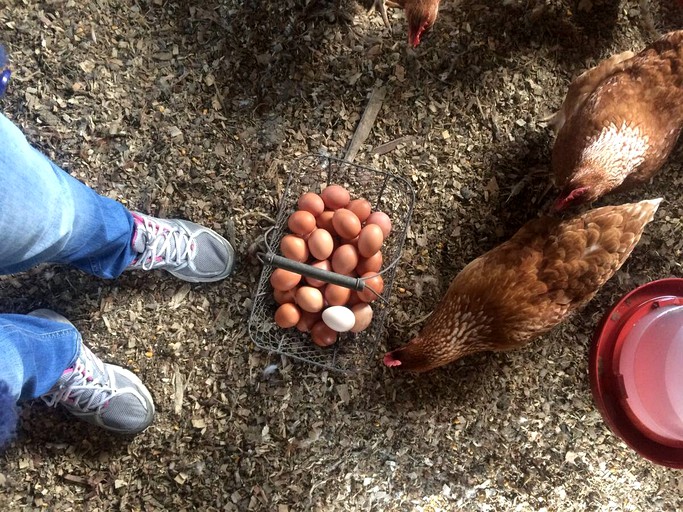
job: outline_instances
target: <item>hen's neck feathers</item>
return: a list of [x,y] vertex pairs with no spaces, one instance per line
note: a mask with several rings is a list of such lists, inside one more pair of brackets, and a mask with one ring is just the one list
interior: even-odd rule
[[490,341],[493,331],[493,319],[487,314],[481,298],[473,299],[468,295],[458,293],[456,287],[452,286],[429,321],[425,330],[419,336],[425,344],[440,344],[440,348],[445,346],[444,355],[450,358],[454,355],[461,357],[466,354],[490,349]]
[[620,125],[612,122],[606,125],[598,135],[587,141],[587,145],[581,155],[581,161],[585,166],[577,172],[576,178],[580,179],[593,170],[599,169],[613,186],[617,186],[622,183],[627,176],[634,171],[644,162],[650,147],[649,136],[638,126],[629,125],[625,120]]

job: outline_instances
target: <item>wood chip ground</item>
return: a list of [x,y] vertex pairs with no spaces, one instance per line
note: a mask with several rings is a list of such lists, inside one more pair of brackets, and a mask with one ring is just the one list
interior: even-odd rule
[[[444,0],[433,34],[416,50],[408,47],[403,13],[390,12],[391,34],[376,13],[370,16],[340,1],[130,0],[0,0],[0,39],[8,46],[14,74],[9,92],[0,105],[37,146],[76,177],[127,206],[158,215],[189,218],[214,228],[233,240],[240,258],[233,277],[219,284],[189,286],[163,274],[128,273],[115,281],[103,281],[64,267],[44,267],[0,280],[2,312],[24,312],[48,306],[71,318],[96,354],[134,369],[153,391],[158,411],[154,426],[135,439],[122,439],[71,419],[66,413],[37,404],[23,409],[19,438],[0,459],[0,506],[1,510],[412,511],[467,510],[681,510],[683,476],[639,458],[608,430],[592,402],[587,373],[587,356],[592,333],[602,314],[620,295],[651,279],[682,275],[681,153],[676,155],[651,185],[605,203],[661,196],[666,199],[630,260],[581,314],[526,349],[512,353],[471,357],[439,371],[418,377],[401,375],[380,366],[380,351],[404,342],[420,327],[453,276],[471,259],[502,241],[551,202],[547,166],[553,137],[540,120],[559,106],[571,78],[617,50],[640,49],[658,33],[683,27],[683,14],[671,1]],[[262,268],[253,254],[275,215],[284,180],[280,165],[308,152],[344,155],[374,89],[386,93],[366,139],[357,147],[354,161],[409,177],[417,192],[416,206],[378,358],[359,376],[342,377],[255,350],[246,329],[252,294]]]

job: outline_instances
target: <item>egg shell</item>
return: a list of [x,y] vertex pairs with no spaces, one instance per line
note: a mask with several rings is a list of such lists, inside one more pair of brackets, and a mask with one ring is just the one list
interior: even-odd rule
[[301,332],[310,332],[313,326],[317,322],[321,321],[321,312],[312,313],[305,311],[301,311],[301,318],[295,327]]
[[377,299],[377,295],[372,290],[381,295],[384,288],[384,284],[382,276],[373,272],[369,272],[360,276],[365,282],[365,288],[358,293],[359,298],[365,302],[372,302]]
[[321,347],[327,347],[333,345],[337,339],[338,333],[331,329],[322,321],[316,322],[311,329],[311,338],[315,344]]
[[373,312],[372,308],[369,304],[365,303],[360,303],[351,307],[351,311],[353,312],[355,318],[355,322],[353,327],[351,328],[351,332],[356,333],[362,332],[371,324],[373,316]]
[[325,286],[323,295],[325,300],[329,306],[341,306],[346,305],[349,300],[351,296],[351,290],[345,287],[333,284],[329,284]]
[[[329,260],[321,260],[323,261],[318,261],[311,263],[312,266],[323,269],[328,271],[332,270],[331,264]],[[317,288],[324,286],[327,282],[317,279],[306,276],[305,279],[306,283]]]
[[391,221],[389,217],[385,212],[377,211],[370,214],[366,221],[366,225],[369,224],[375,224],[379,226],[382,230],[385,240],[391,231],[392,225]]
[[349,300],[346,305],[346,306],[350,308],[356,305],[361,303],[365,303],[366,302],[362,301],[358,295],[358,292],[354,291],[351,291],[351,296]]
[[344,239],[349,240],[358,236],[361,230],[361,223],[357,216],[349,210],[345,208],[340,208],[333,213],[332,224],[337,234]]
[[307,211],[311,213],[316,217],[322,213],[325,209],[325,205],[323,199],[317,194],[313,192],[306,192],[299,197],[297,204],[299,210]]
[[310,253],[316,260],[323,260],[327,259],[331,256],[334,249],[334,243],[332,235],[326,230],[321,228],[317,228],[311,234],[307,242]]
[[380,250],[384,239],[382,228],[376,224],[368,224],[360,230],[358,242],[358,251],[361,256],[367,258],[371,257]]
[[332,219],[334,215],[334,211],[330,210],[327,210],[322,213],[316,218],[316,224],[318,228],[324,229],[334,236],[338,235],[337,234],[332,223]]
[[288,227],[291,232],[302,236],[311,233],[316,227],[316,218],[309,212],[301,210],[297,210],[288,217]]
[[282,328],[288,328],[293,327],[301,320],[301,311],[295,304],[289,303],[285,303],[278,307],[274,316],[276,324]]
[[351,201],[346,208],[353,212],[359,219],[361,223],[365,222],[371,213],[371,205],[366,199],[360,198]]
[[319,289],[311,286],[301,286],[296,293],[296,304],[303,310],[311,313],[315,313],[321,311],[323,307],[323,294]]
[[368,258],[360,258],[358,264],[356,268],[356,271],[360,276],[369,272],[379,272],[382,266],[383,260],[383,256],[381,251],[377,251],[375,254]]
[[281,268],[276,268],[273,272],[270,278],[270,282],[274,290],[286,291],[292,289],[300,282],[302,277],[301,275]]
[[331,261],[332,269],[336,272],[342,274],[347,275],[355,269],[359,261],[359,257],[357,248],[351,244],[345,244],[338,247],[333,253]]
[[339,185],[333,184],[322,190],[321,195],[326,207],[331,210],[335,210],[346,207],[350,201],[350,194],[345,188]]
[[297,289],[296,287],[289,290],[285,291],[274,289],[273,294],[274,299],[278,304],[291,303],[295,303],[295,296]]
[[282,239],[280,243],[280,253],[287,258],[301,262],[306,262],[309,257],[309,252],[307,242],[300,236],[291,234],[287,234]]
[[342,306],[331,306],[323,310],[322,318],[326,325],[337,332],[347,332],[355,325],[355,317],[353,313],[349,308]]

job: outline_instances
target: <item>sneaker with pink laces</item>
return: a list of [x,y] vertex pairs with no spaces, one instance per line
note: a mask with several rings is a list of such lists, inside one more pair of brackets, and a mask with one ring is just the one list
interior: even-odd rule
[[231,273],[234,263],[234,250],[228,241],[212,230],[189,221],[176,219],[160,219],[136,212],[132,212],[135,224],[132,247],[138,254],[128,268],[145,270],[164,269],[179,279],[190,282],[211,282],[224,279]]
[[[154,406],[151,394],[135,374],[119,366],[103,362],[88,349],[81,340],[79,352],[73,365],[65,370],[53,387],[40,398],[48,405],[54,407],[61,404],[72,414],[82,420],[120,434],[134,434],[143,431],[152,423],[154,416]],[[51,310],[39,309],[28,314],[58,322],[71,324],[66,318]]]

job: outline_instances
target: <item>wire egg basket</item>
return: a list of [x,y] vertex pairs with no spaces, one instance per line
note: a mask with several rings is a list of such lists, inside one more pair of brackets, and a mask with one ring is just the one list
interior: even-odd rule
[[[282,354],[294,359],[343,373],[353,373],[365,367],[375,354],[382,332],[398,262],[401,255],[413,209],[415,194],[409,182],[402,177],[328,156],[318,155],[306,155],[294,161],[288,171],[287,183],[282,196],[275,224],[265,235],[266,253],[259,253],[258,257],[264,265],[255,293],[248,325],[250,336],[256,346],[268,352]],[[274,315],[278,305],[274,300],[270,277],[276,267],[283,268],[360,291],[365,286],[361,279],[344,276],[290,260],[278,255],[280,242],[283,236],[288,234],[287,219],[297,208],[297,200],[303,193],[311,191],[317,193],[330,184],[342,185],[350,192],[352,199],[364,198],[370,202],[373,211],[383,211],[391,218],[392,229],[382,245],[383,265],[379,272],[384,280],[384,290],[372,304],[373,319],[368,329],[359,333],[339,333],[336,343],[330,347],[322,348],[314,344],[309,333],[303,333],[294,328],[284,329],[275,324]]]

